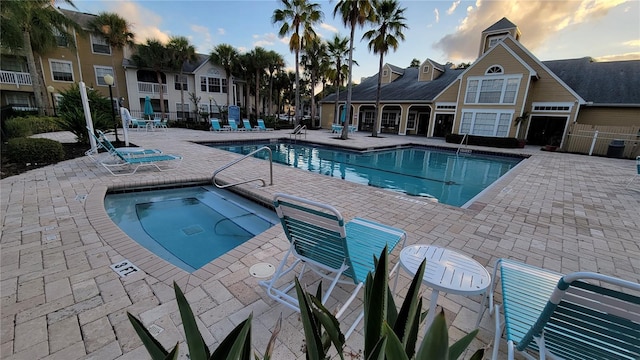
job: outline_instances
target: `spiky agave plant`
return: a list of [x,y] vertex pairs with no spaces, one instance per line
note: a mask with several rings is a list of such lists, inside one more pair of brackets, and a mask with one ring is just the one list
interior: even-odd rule
[[[478,332],[477,328],[450,346],[444,313],[442,311],[436,315],[433,322],[416,350],[419,328],[426,316],[426,312],[422,312],[422,299],[419,290],[425,267],[425,260],[420,266],[410,285],[399,312],[388,284],[388,255],[386,247],[381,254],[374,273],[368,275],[365,285],[364,310],[364,336],[365,344],[364,359],[407,359],[432,359],[452,360],[457,359],[467,348]],[[324,359],[331,344],[336,348],[341,359],[345,359],[342,353],[344,341],[339,322],[320,302],[322,290],[320,284],[315,296],[304,292],[296,279],[296,289],[298,296],[307,347],[307,359]],[[479,349],[472,355],[471,360],[481,360],[484,354],[484,349]]]

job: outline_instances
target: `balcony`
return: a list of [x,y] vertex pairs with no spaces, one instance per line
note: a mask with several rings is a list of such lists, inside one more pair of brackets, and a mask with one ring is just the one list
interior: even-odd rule
[[32,84],[31,78],[29,73],[0,70],[0,84],[13,84],[17,87],[24,86],[31,86]]
[[[138,92],[142,94],[149,94],[153,95],[161,93],[160,92],[160,84],[156,83],[144,82],[138,82]],[[162,92],[163,94],[167,94],[167,86],[166,84],[162,84]]]

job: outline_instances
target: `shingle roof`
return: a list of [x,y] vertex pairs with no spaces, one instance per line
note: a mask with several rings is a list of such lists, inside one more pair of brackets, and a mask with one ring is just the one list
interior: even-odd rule
[[491,32],[499,30],[510,29],[518,27],[510,21],[505,17],[503,17],[503,18],[486,29],[482,32]]
[[[383,84],[381,88],[381,98],[385,101],[410,101],[429,102],[460,75],[465,70],[461,69],[445,69],[445,72],[435,80],[426,82],[418,82],[418,76],[419,68],[409,68],[404,69],[404,74],[391,83]],[[372,76],[365,79],[359,84],[353,87],[352,92],[352,101],[374,101],[376,96],[377,86],[377,76]],[[335,101],[335,93],[329,95],[320,101],[324,102],[331,102]],[[340,101],[346,101],[346,91],[340,92]]]
[[71,11],[73,10],[62,9],[58,7],[58,10],[63,14],[78,24],[87,31],[89,23],[97,16],[93,14]]
[[[208,61],[210,55],[200,54],[196,54],[197,60],[192,62],[185,62],[183,65],[183,73],[187,74],[192,73],[203,64]],[[130,67],[135,68],[137,66],[134,61],[130,59],[124,58],[123,61],[123,65],[125,68]]]
[[586,101],[596,104],[629,104],[640,105],[640,60],[626,61],[598,62],[588,57],[583,58],[549,61],[542,61],[546,66]]

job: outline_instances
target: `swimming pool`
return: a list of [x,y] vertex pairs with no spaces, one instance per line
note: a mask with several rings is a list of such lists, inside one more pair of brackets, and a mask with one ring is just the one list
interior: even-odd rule
[[[230,145],[208,144],[210,146],[241,154],[247,154],[263,146],[269,146],[273,153],[274,162],[330,176],[338,177],[356,183],[392,190],[414,196],[434,198],[442,203],[462,207],[473,198],[520,162],[523,158],[471,153],[463,153],[423,147],[411,147],[359,152],[341,149],[323,147],[316,144],[279,142],[270,143],[234,144]],[[261,152],[255,156],[267,159],[267,152]]]
[[130,237],[161,258],[187,271],[192,272],[279,222],[275,212],[227,190],[221,190],[207,184],[206,186],[107,194],[104,202],[106,211],[112,220]]

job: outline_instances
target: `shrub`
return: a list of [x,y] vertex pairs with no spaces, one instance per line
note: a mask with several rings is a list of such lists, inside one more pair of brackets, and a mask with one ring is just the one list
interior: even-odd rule
[[62,144],[54,140],[37,138],[13,138],[8,141],[6,147],[6,156],[13,161],[12,162],[24,164],[36,164],[40,165],[57,163],[65,158],[65,153]]
[[36,134],[57,131],[61,130],[60,129],[56,122],[55,118],[49,117],[27,116],[22,117],[16,117],[6,120],[5,126],[7,138],[27,137]]
[[[61,130],[71,131],[75,136],[78,142],[87,144],[89,142],[89,138],[85,116],[78,84],[75,84],[67,90],[61,91],[62,99],[59,105],[57,123]],[[97,130],[103,130],[113,129],[111,102],[108,98],[104,97],[98,92],[92,89],[87,89],[87,94],[89,101],[93,126]]]

